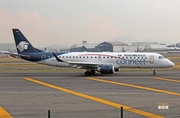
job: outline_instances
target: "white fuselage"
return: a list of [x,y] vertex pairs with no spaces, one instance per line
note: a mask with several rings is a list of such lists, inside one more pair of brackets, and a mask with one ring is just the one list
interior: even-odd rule
[[63,60],[65,62],[58,62],[55,57],[47,57],[46,60],[40,61],[38,63],[54,66],[66,67],[85,68],[89,65],[97,64],[98,65],[104,65],[109,64],[107,65],[112,65],[116,68],[161,68],[170,67],[174,66],[174,63],[170,61],[170,60],[159,54],[155,53],[149,53],[145,52],[141,53],[137,53],[133,52],[134,53],[120,52],[78,52],[68,52],[70,53],[66,53],[59,55],[57,55],[59,59]]

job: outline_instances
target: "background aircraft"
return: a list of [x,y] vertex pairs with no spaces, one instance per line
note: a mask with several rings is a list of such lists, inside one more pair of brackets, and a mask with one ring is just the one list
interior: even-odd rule
[[174,63],[163,56],[159,54],[155,53],[151,53],[143,52],[139,53],[133,52],[134,53],[120,52],[53,52],[45,52],[33,47],[31,44],[21,32],[19,29],[12,29],[16,45],[17,50],[18,54],[13,54],[6,52],[5,53],[10,55],[14,57],[19,57],[25,60],[38,63],[52,66],[65,67],[70,67],[82,69],[86,69],[85,74],[86,76],[93,75],[96,73],[94,72],[99,72],[102,74],[112,74],[116,72],[114,71],[119,71],[120,68],[153,68],[153,75],[157,75],[155,69],[158,68],[163,68],[170,67],[174,66]]

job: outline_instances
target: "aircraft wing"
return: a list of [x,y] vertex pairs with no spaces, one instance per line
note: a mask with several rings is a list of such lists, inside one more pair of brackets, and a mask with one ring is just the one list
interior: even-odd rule
[[69,61],[66,63],[73,65],[84,66],[97,67],[100,65],[96,63],[86,62],[69,62]]
[[90,62],[76,62],[68,61],[64,61],[58,58],[56,54],[54,53],[52,53],[58,62],[64,62],[69,64],[73,66],[82,67],[80,68],[87,67],[97,67],[101,64]]
[[30,58],[30,55],[26,55],[14,53],[11,53],[7,51],[0,51],[2,54],[8,54],[13,57],[23,57]]

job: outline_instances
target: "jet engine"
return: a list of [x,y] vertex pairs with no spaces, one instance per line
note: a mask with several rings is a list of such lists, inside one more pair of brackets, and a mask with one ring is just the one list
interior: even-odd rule
[[112,65],[102,65],[96,69],[98,70],[97,71],[102,73],[100,74],[113,74],[115,71],[115,67]]

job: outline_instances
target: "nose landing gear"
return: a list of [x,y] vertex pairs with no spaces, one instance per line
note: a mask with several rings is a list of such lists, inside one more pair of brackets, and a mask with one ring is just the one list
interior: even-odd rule
[[153,75],[156,75],[156,71],[157,70],[153,69]]

